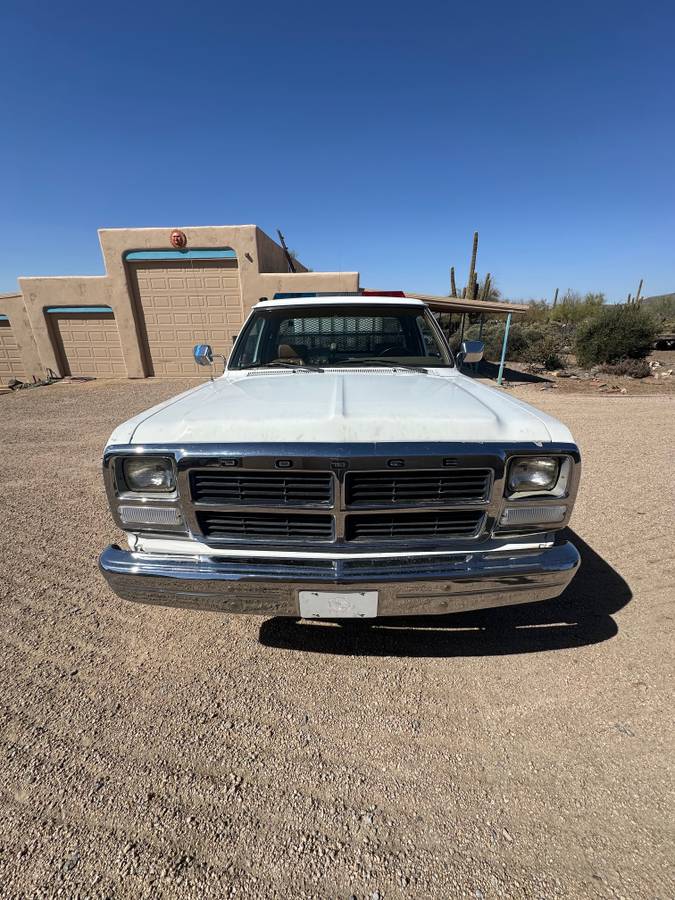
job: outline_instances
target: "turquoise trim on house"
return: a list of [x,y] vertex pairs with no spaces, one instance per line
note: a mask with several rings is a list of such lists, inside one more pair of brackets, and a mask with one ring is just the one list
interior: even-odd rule
[[129,261],[146,260],[212,259],[236,259],[236,255],[235,251],[229,248],[223,248],[221,249],[191,249],[182,251],[180,250],[155,250],[129,251],[124,254],[124,258]]
[[46,312],[50,314],[74,313],[83,314],[109,314],[113,312],[112,308],[108,306],[84,306],[74,307],[50,307],[46,309]]
[[0,314],[0,321],[8,321],[9,319],[10,318],[6,315],[4,315]]

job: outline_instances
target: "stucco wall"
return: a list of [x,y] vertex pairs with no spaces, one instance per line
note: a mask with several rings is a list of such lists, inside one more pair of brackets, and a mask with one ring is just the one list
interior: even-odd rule
[[[256,227],[256,237],[258,248],[258,271],[262,273],[275,272],[286,272],[288,267],[287,260],[282,247],[278,244],[265,233]],[[295,259],[294,262],[297,272],[306,272],[306,268],[299,260]]]
[[[53,306],[108,306],[112,308],[119,333],[128,377],[136,378],[145,377],[140,330],[125,258],[126,252],[144,250],[170,250],[171,228],[154,228],[126,229],[99,229],[99,237],[106,274],[101,276],[47,277],[19,277],[27,315],[42,366],[59,371],[58,356],[53,344],[45,310]],[[243,306],[246,313],[261,296],[271,296],[278,291],[353,291],[358,289],[358,272],[328,273],[314,272],[288,273],[286,260],[281,247],[255,225],[215,226],[180,227],[187,237],[187,248],[212,249],[232,248],[238,259]]]
[[[43,369],[48,368],[62,375],[59,357],[53,342],[52,333],[48,325],[46,309],[52,306],[111,306],[112,286],[110,279],[105,276],[77,277],[56,277],[20,278],[26,310]],[[123,342],[122,347],[126,363],[127,356]]]
[[22,294],[0,294],[0,315],[7,316],[22,359],[23,369],[30,380],[34,376],[41,378],[44,374],[44,370],[24,302]]

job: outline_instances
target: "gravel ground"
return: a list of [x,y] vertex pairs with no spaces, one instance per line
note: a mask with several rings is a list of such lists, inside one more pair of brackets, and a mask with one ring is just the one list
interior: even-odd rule
[[675,438],[673,397],[579,397],[512,389],[569,423],[583,450],[584,474],[573,525],[584,566],[563,599],[538,605],[360,628],[249,617],[234,618],[137,606],[111,596],[96,569],[97,553],[119,537],[107,512],[99,471],[100,450],[115,423],[185,387],[179,380],[56,386],[0,397],[1,500],[0,895],[8,897],[196,897],[467,898],[528,897],[670,898],[675,897],[673,815],[673,446]]

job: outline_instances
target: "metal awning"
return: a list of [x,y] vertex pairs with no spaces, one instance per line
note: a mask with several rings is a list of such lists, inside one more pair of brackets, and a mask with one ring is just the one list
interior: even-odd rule
[[445,313],[480,313],[494,315],[524,314],[529,310],[529,305],[500,301],[485,301],[446,297],[406,291],[404,296],[424,301],[434,311]]
[[[447,314],[457,313],[462,314],[461,336],[464,331],[464,316],[468,313],[488,315],[493,316],[502,315],[506,316],[497,381],[498,385],[502,383],[512,317],[512,315],[525,314],[530,307],[525,304],[519,304],[502,301],[484,301],[445,297],[410,292],[406,291],[405,296],[424,301],[432,311]],[[483,320],[481,317],[481,335]]]

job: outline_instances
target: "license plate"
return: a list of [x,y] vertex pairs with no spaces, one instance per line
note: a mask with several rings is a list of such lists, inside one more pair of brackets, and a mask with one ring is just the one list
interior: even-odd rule
[[299,591],[300,615],[304,618],[369,618],[377,616],[378,604],[378,591],[349,592]]

